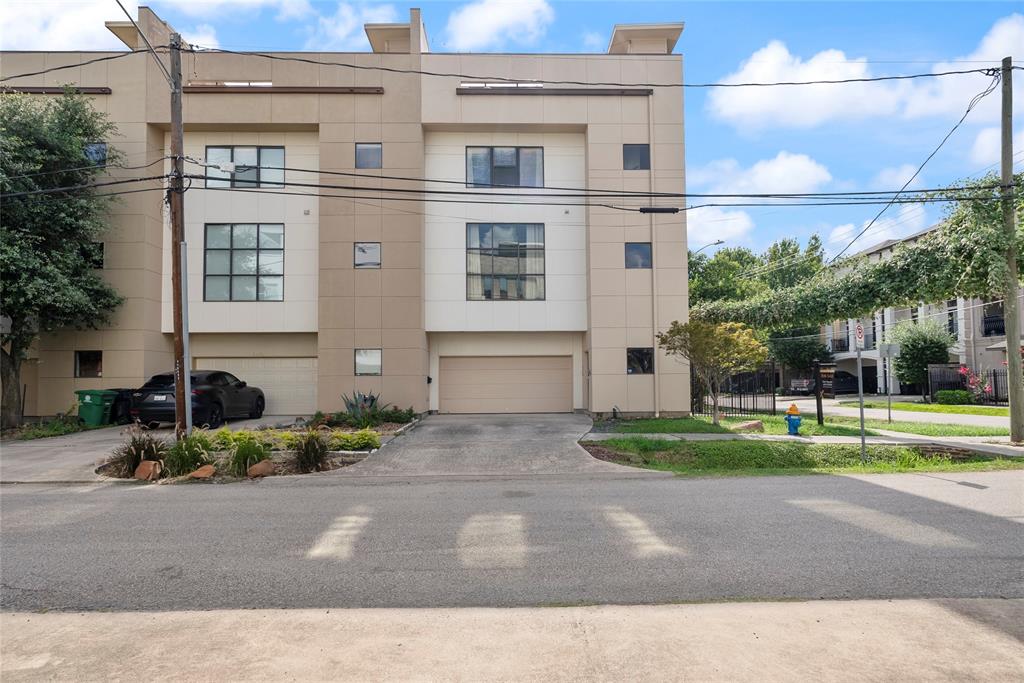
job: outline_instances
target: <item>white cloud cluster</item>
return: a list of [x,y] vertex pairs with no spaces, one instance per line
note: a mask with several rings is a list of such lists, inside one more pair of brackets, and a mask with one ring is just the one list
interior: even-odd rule
[[[890,239],[899,239],[924,229],[928,223],[928,214],[922,204],[901,204],[894,215],[881,218],[864,233],[844,255],[852,254]],[[866,227],[870,221],[864,221],[860,226],[850,223],[835,227],[830,232],[826,241],[826,250],[833,255],[843,249],[858,232]]]
[[718,207],[706,207],[687,211],[687,239],[692,249],[697,249],[706,244],[719,240],[731,243],[741,240],[754,229],[754,221],[746,211],[729,209]]
[[583,33],[582,42],[585,50],[596,52],[604,52],[608,43],[607,37],[602,33],[595,31],[587,31]]
[[[118,5],[110,0],[74,0],[57,4],[45,2],[0,2],[0,49],[7,50],[124,50],[124,44],[103,26],[105,21],[127,19]],[[122,3],[135,17],[138,3],[134,0],[127,0]]]
[[184,40],[191,45],[206,48],[215,48],[219,47],[219,42],[215,28],[210,24],[198,24],[193,30],[183,30],[181,34]]
[[397,21],[398,13],[394,5],[358,4],[339,2],[335,13],[331,15],[319,15],[316,19],[315,25],[304,45],[305,50],[333,51],[352,51],[365,49],[370,45],[363,30],[364,23],[388,23]]
[[[972,146],[970,153],[970,162],[978,166],[974,171],[980,171],[982,166],[986,167],[998,164],[1001,159],[1001,131],[999,127],[988,127],[979,131]],[[1015,156],[1024,150],[1024,128],[1015,132],[1013,136],[1013,148]]]
[[[878,172],[871,181],[868,190],[882,191],[899,190],[914,174],[918,167],[911,164],[903,164],[898,166],[885,168]],[[907,190],[920,189],[924,187],[922,175],[919,174],[909,186]]]
[[745,194],[796,193],[814,192],[833,179],[826,167],[805,154],[795,154],[781,150],[774,158],[758,161],[745,169],[733,158],[715,160],[705,165],[691,169],[687,176],[689,185],[704,188],[713,193]]
[[446,28],[447,46],[454,51],[471,51],[497,48],[509,44],[532,44],[540,38],[554,19],[554,10],[546,0],[479,0],[460,7],[450,14]]
[[[854,120],[880,116],[898,116],[909,118],[962,113],[968,102],[988,81],[986,76],[971,74],[913,81],[896,81],[856,84],[717,89],[710,93],[707,106],[713,115],[742,129],[760,129],[771,127],[809,128],[833,121]],[[833,80],[876,77],[866,58],[851,58],[839,49],[824,50],[805,60],[791,53],[782,41],[772,41],[743,62],[738,70],[720,80],[730,83]],[[1024,42],[1024,15],[1013,14],[997,21],[972,53],[949,62],[933,64],[932,71],[955,71],[983,66],[982,61],[994,66],[1002,57],[1019,51]],[[972,115],[972,120],[994,120],[998,113],[998,97],[988,97]]]
[[199,18],[209,18],[230,15],[243,15],[247,12],[258,12],[266,8],[277,10],[276,18],[280,21],[304,18],[314,12],[309,0],[172,0],[160,0],[154,4],[158,6],[165,2],[184,14]]

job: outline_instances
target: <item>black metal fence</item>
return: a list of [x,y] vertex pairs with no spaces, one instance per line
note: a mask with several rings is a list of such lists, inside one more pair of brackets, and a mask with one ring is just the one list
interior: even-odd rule
[[[719,400],[719,413],[729,416],[751,416],[761,414],[776,414],[775,388],[776,380],[776,370],[774,362],[763,366],[756,371],[734,375],[723,384]],[[693,415],[711,415],[713,409],[711,397],[697,377],[693,375],[691,379],[691,410]]]
[[[929,377],[929,393],[934,402],[937,392],[943,390],[956,390],[967,389],[967,377],[961,373],[960,365],[950,364],[948,365],[929,365],[928,369]],[[983,381],[988,383],[992,391],[984,396],[982,403],[996,405],[1008,403],[1008,370],[1004,368],[997,368],[976,373]]]

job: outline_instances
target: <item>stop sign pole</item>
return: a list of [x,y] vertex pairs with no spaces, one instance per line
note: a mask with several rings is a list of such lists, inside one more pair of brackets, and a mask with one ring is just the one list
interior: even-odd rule
[[862,359],[862,351],[864,347],[864,328],[862,323],[858,321],[855,328],[855,332],[858,386],[861,443],[860,452],[862,464],[867,461],[866,452],[865,423],[864,408],[863,378]]

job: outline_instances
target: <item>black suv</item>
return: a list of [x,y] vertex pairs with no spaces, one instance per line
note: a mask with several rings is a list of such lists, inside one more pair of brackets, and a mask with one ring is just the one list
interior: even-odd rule
[[[191,382],[193,425],[206,425],[212,428],[219,427],[226,418],[242,417],[257,418],[262,416],[266,403],[263,391],[256,387],[251,387],[228,372],[212,370],[194,370],[191,374]],[[173,373],[163,373],[154,376],[132,394],[130,413],[131,418],[151,427],[163,422],[175,422],[175,390]]]

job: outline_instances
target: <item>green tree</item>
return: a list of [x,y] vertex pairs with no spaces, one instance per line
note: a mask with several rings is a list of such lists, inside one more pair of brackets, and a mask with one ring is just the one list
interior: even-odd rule
[[828,348],[822,343],[817,335],[818,330],[814,328],[793,328],[784,332],[772,333],[766,341],[770,356],[780,365],[793,369],[803,371],[810,369],[815,359],[828,363],[831,359],[831,354]]
[[[102,171],[87,155],[88,145],[105,141],[116,131],[105,115],[95,111],[86,97],[69,91],[58,97],[42,98],[16,94],[0,94],[0,194],[53,189],[46,193],[5,198],[0,216],[0,313],[8,323],[0,336],[0,383],[2,387],[2,425],[7,428],[20,422],[21,407],[20,370],[30,346],[40,333],[69,327],[94,328],[108,321],[112,311],[120,304],[122,298],[91,269],[89,254],[93,243],[106,228],[105,217],[111,200],[92,189],[59,189],[91,183]],[[106,163],[117,160],[116,152],[108,150]]]
[[924,396],[927,392],[928,372],[928,364],[943,364],[949,362],[949,349],[954,343],[945,326],[937,321],[929,319],[915,324],[904,323],[896,325],[889,338],[900,345],[899,355],[893,360],[893,371],[900,382],[919,385]]
[[690,254],[689,268],[690,304],[702,302],[740,300],[756,295],[764,287],[758,279],[746,276],[763,266],[761,259],[749,249],[741,247],[719,249],[713,256]]
[[750,328],[738,323],[713,324],[699,321],[691,321],[684,324],[674,321],[668,331],[657,335],[658,344],[668,354],[683,358],[689,361],[692,373],[696,375],[712,397],[713,413],[713,424],[719,425],[719,402],[722,381],[736,373],[752,371],[765,362],[767,355],[767,348],[759,342]]

